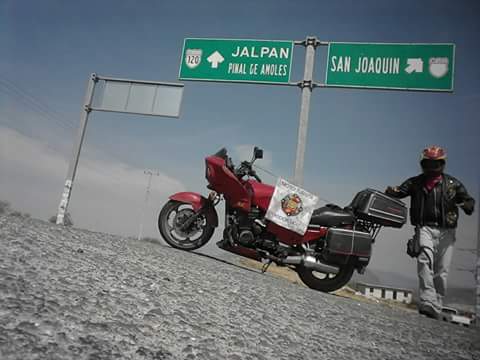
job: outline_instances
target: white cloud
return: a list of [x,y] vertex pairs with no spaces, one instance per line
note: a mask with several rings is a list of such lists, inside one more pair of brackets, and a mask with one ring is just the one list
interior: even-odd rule
[[[148,180],[142,169],[135,168],[121,162],[107,158],[97,150],[90,149],[82,154],[75,179],[69,208],[76,226],[96,230],[122,234],[137,234],[139,226],[140,212],[144,204],[146,186]],[[46,219],[56,213],[67,170],[67,161],[65,157],[49,148],[47,144],[5,127],[0,127],[0,198],[10,201],[16,209],[30,213],[35,217]],[[165,174],[153,177],[148,207],[145,212],[144,223],[144,235],[159,236],[156,227],[156,217],[159,210],[169,195],[185,188],[181,182]]]

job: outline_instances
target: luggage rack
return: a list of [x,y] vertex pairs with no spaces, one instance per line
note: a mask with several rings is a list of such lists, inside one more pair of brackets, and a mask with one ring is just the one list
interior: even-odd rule
[[[372,189],[366,189],[356,194],[349,207],[354,213],[357,219],[366,221],[367,222],[374,222],[375,225],[380,225],[388,227],[401,228],[406,223],[407,217],[407,209],[405,204],[399,200],[391,197],[379,191]],[[372,224],[365,224],[366,227],[370,229],[375,228]]]

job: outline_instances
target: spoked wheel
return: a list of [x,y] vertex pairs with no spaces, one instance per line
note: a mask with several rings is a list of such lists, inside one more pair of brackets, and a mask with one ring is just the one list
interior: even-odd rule
[[195,212],[190,204],[186,204],[175,201],[169,201],[162,209],[159,215],[158,222],[159,230],[164,240],[172,247],[189,251],[200,248],[208,242],[214,233],[214,226],[208,223],[207,218],[203,214],[198,217],[186,228],[182,227],[189,218],[195,215]]
[[355,268],[352,264],[347,264],[341,266],[337,274],[329,273],[324,273],[318,272],[314,270],[306,268],[303,266],[297,266],[296,270],[300,278],[308,287],[319,291],[326,292],[331,292],[339,289],[348,283],[352,276]]

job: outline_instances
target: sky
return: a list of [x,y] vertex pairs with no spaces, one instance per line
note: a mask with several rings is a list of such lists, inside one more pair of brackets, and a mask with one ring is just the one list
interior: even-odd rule
[[[446,147],[448,154],[447,172],[460,179],[475,198],[479,199],[479,151],[480,73],[479,69],[480,5],[479,1],[297,1],[277,0],[230,2],[217,0],[195,1],[85,1],[80,2],[1,0],[0,9],[0,198],[11,202],[13,206],[38,218],[47,219],[57,211],[90,74],[156,81],[180,82],[177,78],[184,37],[217,38],[303,40],[307,36],[316,36],[320,41],[414,43],[452,43],[456,44],[454,93],[447,93],[325,88],[316,88],[312,95],[305,161],[304,188],[331,202],[346,206],[358,191],[368,187],[382,190],[388,185],[396,185],[419,172],[419,153],[426,145],[437,144]],[[138,233],[148,178],[144,169],[158,169],[161,175],[152,177],[152,188],[143,219],[145,235],[159,238],[156,222],[159,211],[170,193],[189,190],[207,194],[204,177],[204,158],[225,145],[236,162],[250,157],[254,145],[265,149],[265,159],[257,163],[276,175],[288,179],[293,178],[301,91],[295,87],[186,81],[180,119],[96,112],[91,113],[69,207],[75,226],[135,237]],[[414,280],[416,264],[405,253],[406,241],[413,232],[409,224],[400,230],[384,229],[378,237],[369,268],[402,274]],[[478,216],[461,216],[450,278],[452,285],[474,286],[474,274],[457,269],[474,269],[475,254],[460,250],[476,248]],[[305,49],[296,45],[294,49],[291,80],[302,79]],[[316,54],[314,80],[323,83],[327,56],[327,47],[318,47]],[[258,171],[265,182],[274,184],[277,177]]]

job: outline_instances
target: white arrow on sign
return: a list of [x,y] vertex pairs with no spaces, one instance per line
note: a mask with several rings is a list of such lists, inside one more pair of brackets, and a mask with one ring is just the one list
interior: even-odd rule
[[423,71],[423,60],[420,58],[410,58],[406,60],[408,65],[405,69],[405,71],[409,74],[414,73],[412,72],[422,73]]
[[211,67],[214,68],[218,68],[218,64],[223,62],[224,61],[224,57],[217,51],[213,52],[207,59],[207,60],[210,64],[211,62]]

